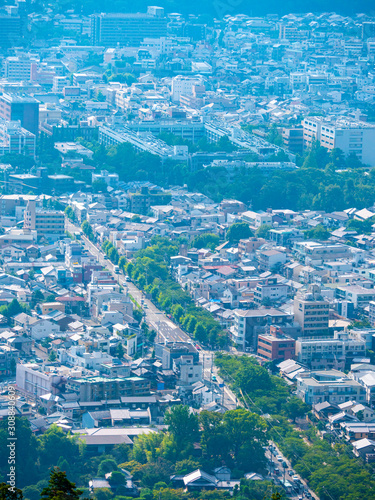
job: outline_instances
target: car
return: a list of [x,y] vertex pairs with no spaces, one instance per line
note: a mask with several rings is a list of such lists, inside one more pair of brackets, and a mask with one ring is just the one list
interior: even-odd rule
[[198,351],[201,350],[200,346],[197,344],[195,344],[195,347]]
[[216,382],[217,380],[217,379],[215,375],[212,376],[212,381]]
[[279,469],[276,467],[275,466],[274,473],[274,474],[279,475],[281,474]]
[[288,470],[288,474],[291,478],[292,477],[295,475],[295,472],[292,470]]
[[297,484],[299,484],[301,482],[300,478],[296,475],[295,474],[292,478],[293,482]]
[[277,455],[276,458],[278,462],[283,462],[284,461],[283,456],[279,455]]
[[147,309],[148,307],[147,303],[146,305],[145,303],[143,306],[144,309]]
[[305,497],[311,499],[312,497],[311,493],[308,491],[305,492]]

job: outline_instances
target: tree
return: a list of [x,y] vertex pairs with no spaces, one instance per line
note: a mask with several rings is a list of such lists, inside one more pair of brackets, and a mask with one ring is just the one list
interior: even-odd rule
[[65,435],[62,429],[53,424],[39,439],[40,446],[39,449],[41,466],[50,466],[56,464],[61,456],[65,457],[69,457],[73,463],[76,456],[77,458],[79,454],[79,448],[77,443],[71,438]]
[[272,228],[272,226],[265,224],[263,224],[257,229],[256,234],[257,237],[267,239],[269,235],[269,233]]
[[176,304],[172,309],[172,314],[176,321],[179,322],[180,322],[181,318],[182,317],[184,313],[184,309],[183,308],[180,304]]
[[305,236],[307,239],[322,240],[326,240],[329,238],[330,234],[328,230],[321,224],[318,224],[316,227],[308,231],[305,231]]
[[125,256],[121,256],[119,259],[118,264],[120,269],[124,270],[127,263],[126,257]]
[[180,405],[176,405],[168,410],[165,415],[165,424],[168,425],[168,430],[173,436],[176,442],[177,450],[182,451],[187,445],[192,444],[199,438],[199,428],[198,419],[195,414],[191,413],[188,406]]
[[76,217],[75,218],[75,213],[72,207],[68,205],[65,209],[64,214],[65,212],[66,217],[70,219],[70,220],[74,222]]
[[110,484],[118,485],[122,485],[125,484],[125,476],[119,471],[113,471],[111,474],[110,478],[109,480]]
[[13,487],[9,484],[3,482],[1,483],[0,484],[0,500],[22,500],[23,497],[22,490],[21,490],[17,488]]
[[115,460],[110,458],[108,458],[101,461],[98,467],[98,476],[101,477],[110,472],[116,471],[118,468]]
[[224,428],[230,448],[232,457],[238,469],[247,470],[261,470],[265,463],[265,458],[263,446],[267,445],[266,432],[266,424],[263,418],[256,414],[241,408],[242,409],[230,410],[223,415]]
[[206,339],[206,329],[203,323],[202,322],[198,322],[195,327],[194,332],[194,338],[199,341],[203,343]]
[[246,239],[252,236],[253,236],[253,232],[251,230],[248,224],[244,222],[239,222],[231,225],[228,230],[226,236],[230,243],[238,243],[240,239]]
[[306,414],[310,409],[310,407],[300,399],[296,397],[292,397],[286,402],[285,407],[285,411],[288,417],[295,421],[296,418],[300,418],[306,415]]
[[208,248],[212,250],[216,248],[219,243],[220,239],[218,235],[211,233],[204,233],[197,236],[193,239],[191,243],[191,247],[199,249],[204,248]]
[[42,490],[41,496],[41,500],[78,500],[82,493],[82,491],[77,489],[76,488],[74,483],[70,482],[66,476],[66,473],[61,471],[57,468],[54,468],[51,472],[49,482],[47,487]]
[[121,342],[117,345],[116,350],[116,354],[119,359],[122,359],[124,356],[124,348],[122,343]]

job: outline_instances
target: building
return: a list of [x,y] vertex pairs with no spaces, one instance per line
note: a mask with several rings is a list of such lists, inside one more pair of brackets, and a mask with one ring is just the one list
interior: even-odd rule
[[296,154],[302,154],[303,150],[303,127],[295,127],[293,128],[282,128],[282,136],[285,147],[292,152]]
[[166,370],[171,370],[173,367],[173,362],[183,356],[191,356],[194,364],[199,363],[199,353],[193,344],[185,342],[168,342],[165,344],[155,344],[155,356],[161,360],[163,369]]
[[358,403],[366,402],[366,393],[365,389],[361,384],[350,378],[345,373],[335,370],[325,370],[323,371],[318,371],[304,372],[297,375],[297,396],[307,403],[313,405],[327,401],[327,402],[337,404],[355,399]]
[[36,153],[36,136],[21,126],[21,121],[8,121],[0,118],[0,155],[11,154],[17,154],[27,156],[34,158]]
[[349,259],[354,257],[350,249],[347,245],[340,244],[322,243],[314,241],[297,241],[294,243],[293,250],[297,259],[307,265],[315,266],[319,266],[328,261],[335,261],[339,259]]
[[68,378],[66,387],[70,391],[76,393],[79,401],[87,401],[85,402],[118,399],[124,396],[139,396],[148,395],[150,391],[150,382],[144,378],[138,377],[130,377],[126,378],[118,377],[107,377],[93,376],[95,377],[79,378]]
[[63,371],[53,367],[46,367],[42,370],[41,366],[33,363],[26,363],[22,364],[17,364],[16,371],[16,383],[19,390],[23,391],[35,396],[41,396],[50,393],[57,395],[64,392],[66,380]]
[[295,348],[296,340],[283,334],[282,328],[272,325],[271,324],[269,334],[260,334],[258,337],[257,355],[268,361],[273,361],[278,360],[283,361],[289,359],[293,359],[295,356]]
[[179,102],[181,96],[189,96],[193,95],[193,91],[196,86],[202,85],[202,81],[200,78],[178,75],[172,78],[171,93],[171,98],[173,102]]
[[[24,207],[26,207],[28,202],[30,199],[35,200],[36,196],[35,195],[27,196],[27,194],[31,192],[35,193],[39,193],[41,188],[41,177],[30,174],[11,174],[8,178],[6,186],[6,190],[13,194],[9,196],[18,196],[19,204],[22,208],[22,214],[24,211]],[[15,215],[17,215],[17,208],[15,208]],[[25,195],[25,197],[21,197],[18,195]],[[8,204],[12,206],[11,202]]]
[[342,117],[336,120],[331,118],[311,117],[303,119],[303,139],[305,148],[311,147],[312,143],[316,140],[329,151],[335,148],[339,148],[347,155],[355,154],[359,160],[365,164],[373,164],[375,153],[375,125],[370,123],[358,121],[350,121]]
[[5,49],[11,47],[17,46],[22,37],[22,21],[21,17],[17,15],[12,15],[0,13],[0,48]]
[[95,14],[91,16],[91,41],[93,45],[98,46],[110,47],[125,46],[139,46],[142,41],[146,38],[158,38],[167,36],[167,20],[164,16],[164,8],[149,8],[147,13],[107,13]]
[[4,75],[8,80],[21,81],[30,81],[32,74],[32,65],[37,63],[37,61],[28,57],[24,56],[15,56],[13,57],[7,57],[4,62]]
[[44,237],[51,240],[56,240],[61,238],[65,233],[65,217],[63,211],[47,210],[36,208],[36,201],[30,200],[27,205],[24,215],[24,230],[36,230],[37,232],[38,239]]
[[321,295],[321,289],[316,285],[310,285],[307,292],[299,292],[294,299],[294,320],[301,326],[303,337],[311,337],[328,335],[329,331],[329,304]]
[[16,367],[20,353],[17,349],[11,346],[7,345],[0,345],[0,375],[5,376],[14,374],[16,370]]
[[284,326],[293,319],[292,316],[283,311],[273,308],[263,308],[247,310],[238,309],[234,310],[234,323],[230,330],[230,336],[237,349],[244,350],[255,350],[257,343],[258,335],[265,333],[268,326],[272,324],[278,326]]
[[7,121],[20,121],[22,127],[35,135],[38,135],[39,125],[39,102],[32,97],[24,95],[12,94],[3,93],[0,97],[0,118],[1,118]]
[[350,337],[348,333],[344,332],[335,332],[333,337],[298,338],[296,342],[296,353],[297,361],[305,365],[314,370],[332,369],[343,370],[346,364],[351,362],[356,357],[366,356],[366,344],[364,340],[360,340]]
[[277,278],[268,278],[263,282],[258,284],[254,292],[254,301],[259,305],[265,303],[269,303],[274,302],[287,297],[288,287],[287,283],[278,283]]

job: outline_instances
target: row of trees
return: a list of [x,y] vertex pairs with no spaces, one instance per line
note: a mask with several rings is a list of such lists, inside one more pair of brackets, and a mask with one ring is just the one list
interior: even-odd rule
[[128,262],[124,267],[125,271],[135,282],[138,286],[151,296],[154,302],[162,309],[173,316],[176,321],[198,341],[212,346],[223,347],[227,342],[227,337],[225,333],[209,312],[195,305],[189,293],[173,280],[168,268],[170,257],[178,253],[178,246],[166,238],[154,237],[147,248],[138,252],[132,262]]
[[120,257],[118,251],[114,246],[109,240],[105,240],[103,244],[102,245],[102,249],[105,253],[111,262],[116,265],[119,263]]
[[372,476],[373,472],[372,468],[354,457],[350,448],[346,443],[331,443],[318,437],[314,427],[305,432],[295,428],[291,421],[303,416],[310,410],[309,406],[291,394],[291,390],[281,378],[271,375],[266,368],[260,366],[255,359],[244,356],[238,357],[218,354],[215,363],[219,366],[221,375],[229,381],[234,390],[249,408],[256,413],[271,415],[268,419],[269,427],[269,435],[278,445],[283,452],[290,460],[296,471],[309,482],[309,486],[313,489],[322,500],[353,500],[358,499],[369,500],[375,497],[375,481]]

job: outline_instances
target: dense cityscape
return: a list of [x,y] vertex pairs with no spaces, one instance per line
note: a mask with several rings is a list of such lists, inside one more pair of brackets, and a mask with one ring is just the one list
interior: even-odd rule
[[130,6],[58,1],[56,5],[17,0],[0,5],[0,482],[1,500],[222,500],[235,497],[239,500],[371,500],[375,498],[375,22],[374,13],[320,12],[263,14],[236,1],[205,3],[178,8],[175,1],[151,7],[139,1]]

